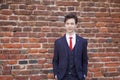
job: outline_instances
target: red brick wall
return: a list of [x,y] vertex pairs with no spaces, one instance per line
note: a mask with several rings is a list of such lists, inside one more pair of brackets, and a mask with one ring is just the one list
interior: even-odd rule
[[77,14],[79,18],[78,30],[77,31],[79,35],[83,37],[88,39],[89,44],[88,45],[88,52],[89,60],[88,75],[87,80],[120,80],[120,0],[0,0],[0,80],[53,80],[52,69],[53,46],[55,39],[56,39],[64,34],[65,32],[63,20],[64,19],[64,15],[70,12],[73,12]]

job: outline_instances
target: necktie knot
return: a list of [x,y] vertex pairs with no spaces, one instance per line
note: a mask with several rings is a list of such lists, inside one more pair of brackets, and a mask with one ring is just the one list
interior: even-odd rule
[[68,37],[71,39],[72,39],[72,37]]

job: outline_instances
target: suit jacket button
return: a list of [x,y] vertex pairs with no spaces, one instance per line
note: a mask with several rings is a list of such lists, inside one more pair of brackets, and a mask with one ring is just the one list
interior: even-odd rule
[[67,73],[70,74],[71,74],[71,72]]

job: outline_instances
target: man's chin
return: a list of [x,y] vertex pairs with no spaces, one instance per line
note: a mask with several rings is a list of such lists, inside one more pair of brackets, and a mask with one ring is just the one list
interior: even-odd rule
[[72,31],[67,32],[70,34],[74,32]]

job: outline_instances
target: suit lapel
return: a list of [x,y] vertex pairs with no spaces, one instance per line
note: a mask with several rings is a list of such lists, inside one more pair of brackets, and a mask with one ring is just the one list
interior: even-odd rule
[[64,51],[67,57],[68,53],[69,49],[68,51],[69,47],[69,46],[66,39],[66,38],[65,34],[62,39]]
[[76,33],[76,38],[75,51],[76,55],[78,52],[77,53],[78,49],[81,49],[82,45],[82,43],[78,35]]

